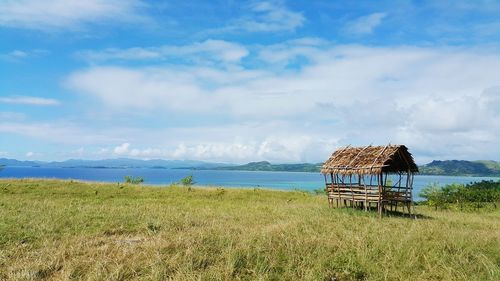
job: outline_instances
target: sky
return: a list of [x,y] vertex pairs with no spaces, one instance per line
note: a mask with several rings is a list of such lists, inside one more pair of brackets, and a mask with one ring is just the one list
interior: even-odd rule
[[266,160],[274,163],[323,162],[340,146],[405,144],[420,165],[436,159],[500,160],[500,1],[483,0],[473,1],[362,1],[292,0],[246,1],[218,0],[211,1],[131,0],[0,0],[0,157],[28,160],[102,159],[123,157],[145,159],[185,159],[237,163]]

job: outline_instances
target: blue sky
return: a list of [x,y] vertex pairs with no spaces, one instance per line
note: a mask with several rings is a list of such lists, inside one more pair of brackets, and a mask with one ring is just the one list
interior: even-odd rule
[[180,1],[100,0],[75,1],[65,0],[0,0],[0,157],[43,160],[62,160],[72,158],[99,159],[117,157],[179,159],[193,159],[239,163],[263,160],[274,162],[322,162],[339,146],[395,143],[407,144],[419,164],[435,159],[500,159],[500,1]]

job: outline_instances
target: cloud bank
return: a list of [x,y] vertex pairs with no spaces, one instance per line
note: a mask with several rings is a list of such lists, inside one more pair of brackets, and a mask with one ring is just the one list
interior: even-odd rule
[[346,32],[351,33],[355,35],[362,35],[374,33],[374,29],[382,23],[382,20],[388,15],[385,13],[378,13],[372,13],[372,14],[360,17],[354,21],[350,22],[346,27]]
[[9,104],[33,105],[40,106],[50,106],[59,105],[60,103],[58,100],[54,99],[37,97],[25,96],[9,96],[7,97],[0,97],[0,103]]
[[[167,135],[181,136],[167,145],[179,146],[179,152],[168,154],[173,157],[189,156],[210,159],[235,161],[269,159],[280,161],[320,160],[325,157],[312,152],[311,147],[329,147],[342,144],[364,144],[405,143],[414,149],[422,161],[433,158],[483,158],[499,154],[498,144],[500,80],[496,74],[500,72],[500,56],[483,50],[460,48],[372,47],[354,45],[338,45],[320,40],[307,38],[268,46],[246,47],[246,62],[234,60],[235,67],[227,68],[222,60],[212,65],[201,65],[188,61],[182,66],[155,65],[143,66],[94,65],[74,73],[67,78],[66,84],[69,89],[97,100],[110,110],[118,112],[127,108],[136,111],[183,113],[188,107],[194,119],[204,119],[214,115],[227,116],[229,124],[210,128],[189,127],[179,131],[169,129]],[[248,67],[248,60],[261,67]],[[298,56],[306,62],[295,63]],[[481,145],[481,150],[471,149]],[[302,140],[293,143],[290,139]]]
[[38,30],[46,31],[76,29],[80,28],[86,24],[104,21],[123,22],[140,21],[145,19],[139,12],[145,5],[142,1],[136,0],[88,0],[84,1],[72,0],[8,0],[0,2],[0,26]]

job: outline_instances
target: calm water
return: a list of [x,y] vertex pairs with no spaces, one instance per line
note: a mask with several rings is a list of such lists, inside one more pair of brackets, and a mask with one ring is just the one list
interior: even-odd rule
[[[122,181],[126,175],[139,176],[144,178],[146,184],[164,185],[178,182],[181,178],[192,174],[196,183],[200,185],[234,187],[263,187],[287,190],[294,189],[312,190],[324,187],[324,179],[322,175],[318,173],[292,172],[235,171],[195,170],[169,169],[159,169],[139,168],[117,169],[79,168],[53,168],[31,167],[5,167],[0,173],[0,178],[46,178],[73,179],[89,181],[96,181],[117,182]],[[436,183],[443,185],[454,183],[469,183],[474,181],[489,180],[500,180],[500,178],[473,177],[432,176],[416,175],[414,182],[414,194],[417,195],[423,187],[431,183]],[[413,196],[418,200],[418,196]]]

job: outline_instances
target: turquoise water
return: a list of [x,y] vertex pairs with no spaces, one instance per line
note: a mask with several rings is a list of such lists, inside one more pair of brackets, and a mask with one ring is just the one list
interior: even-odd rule
[[[126,175],[139,176],[144,178],[146,184],[162,185],[166,185],[177,182],[184,177],[188,175],[193,175],[196,184],[212,186],[237,187],[243,187],[252,188],[259,187],[286,190],[300,189],[305,190],[311,190],[324,188],[324,177],[319,173],[293,172],[236,171],[198,170],[168,169],[133,168],[121,169],[79,168],[54,168],[32,167],[5,167],[0,173],[0,178],[46,178],[69,179],[91,181],[122,182]],[[437,183],[441,185],[456,183],[467,183],[484,180],[500,180],[500,178],[482,177],[429,176],[417,175],[414,181],[414,198],[418,200],[418,194],[422,188],[431,183]]]

